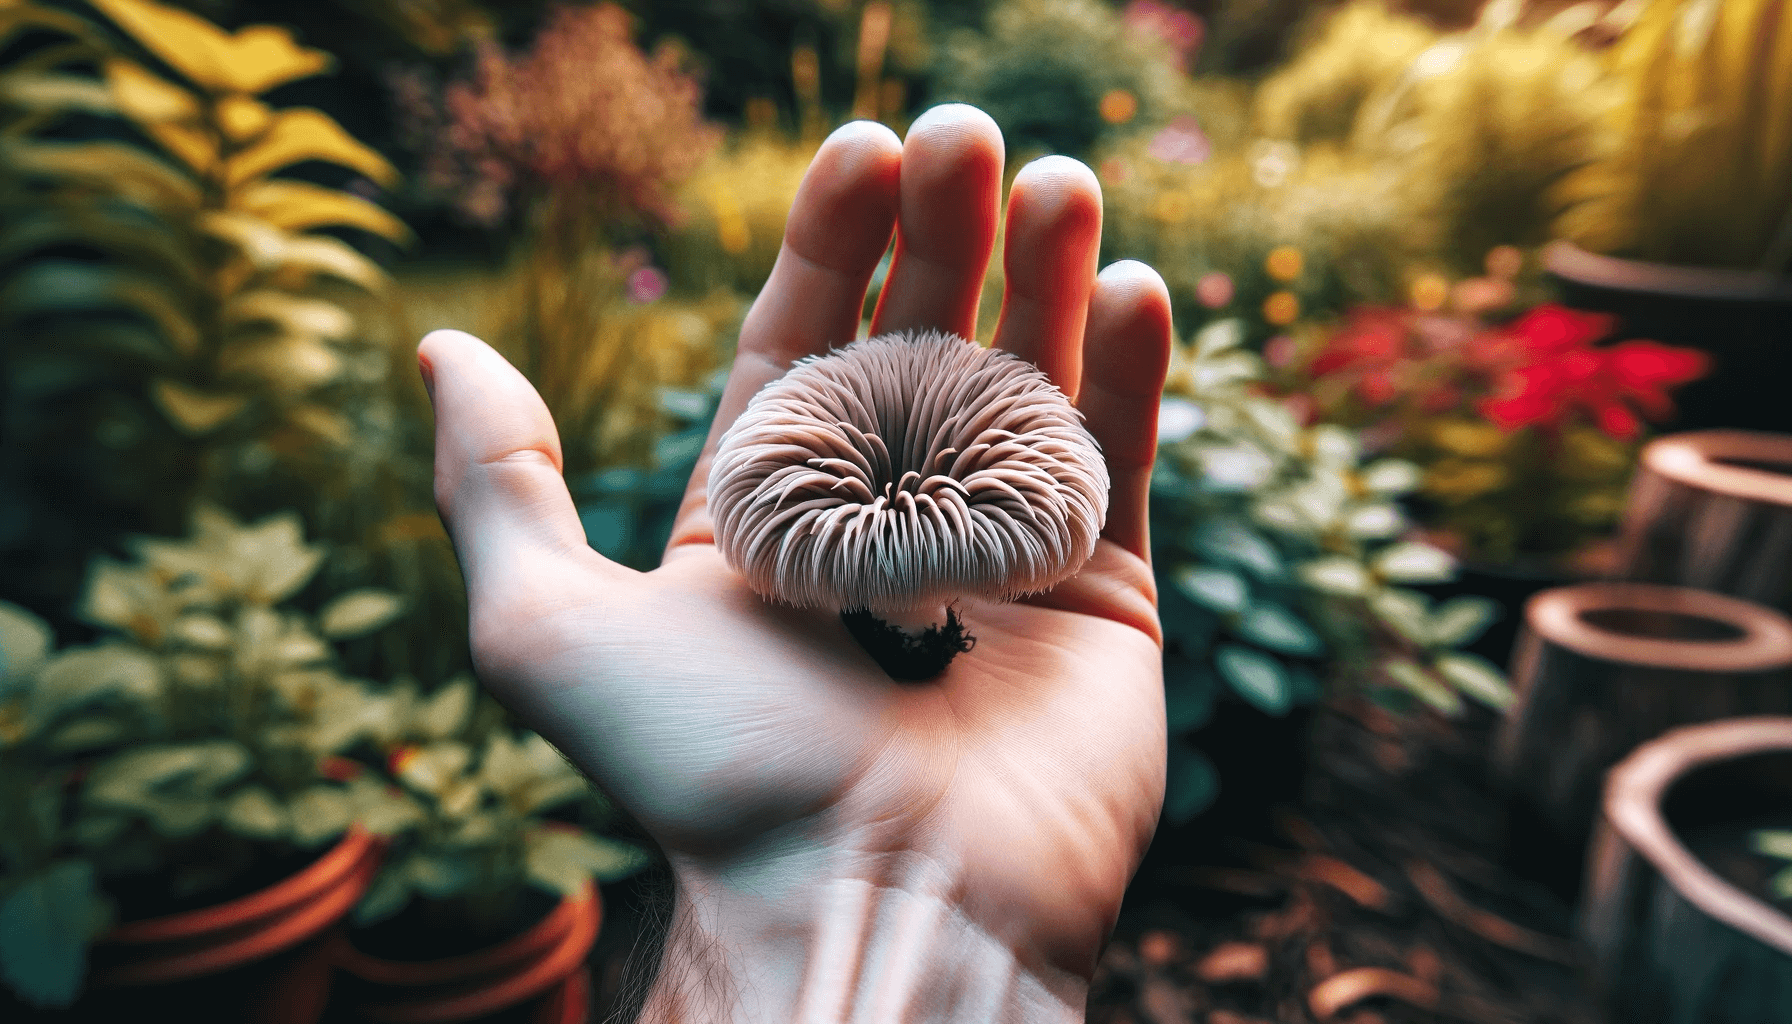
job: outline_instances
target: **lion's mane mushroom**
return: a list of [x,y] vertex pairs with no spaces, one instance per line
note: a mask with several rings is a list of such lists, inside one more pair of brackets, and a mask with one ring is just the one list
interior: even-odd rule
[[951,608],[945,625],[910,638],[876,616],[935,608],[967,596],[1005,600],[1048,590],[1076,572],[1091,555],[1105,519],[1109,483],[1104,458],[1071,402],[1033,364],[953,335],[933,331],[880,335],[801,362],[762,390],[720,441],[708,484],[717,545],[726,559],[762,597],[794,606],[837,608],[860,641],[895,678],[929,679],[970,643]]

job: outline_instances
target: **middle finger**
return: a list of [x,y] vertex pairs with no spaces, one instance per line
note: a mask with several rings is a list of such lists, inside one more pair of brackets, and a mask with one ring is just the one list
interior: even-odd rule
[[1003,161],[1003,144],[1000,130],[986,113],[964,104],[947,104],[927,110],[912,125],[903,146],[900,174],[900,206],[895,252],[870,328],[873,335],[905,330],[936,329],[974,338],[981,288],[994,245]]

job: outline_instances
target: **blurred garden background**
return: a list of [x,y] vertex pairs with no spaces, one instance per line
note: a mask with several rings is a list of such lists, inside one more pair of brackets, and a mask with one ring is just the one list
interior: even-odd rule
[[[1002,127],[1009,177],[1032,157],[1066,153],[1095,168],[1106,199],[1102,260],[1143,259],[1170,285],[1178,344],[1163,405],[1153,503],[1172,767],[1164,820],[1092,999],[1091,1019],[1117,1021],[1598,1020],[1567,935],[1578,870],[1526,863],[1524,824],[1482,765],[1516,693],[1507,670],[1525,599],[1544,588],[1626,573],[1626,502],[1645,443],[1669,429],[1792,430],[1783,392],[1792,357],[1792,11],[1780,0],[649,0],[598,4],[448,0],[0,0],[0,989],[7,1019],[94,1019],[155,998],[221,1019],[331,1020],[600,1019],[628,987],[622,964],[658,905],[652,847],[544,742],[513,723],[471,676],[460,575],[431,500],[432,421],[412,352],[424,331],[455,326],[487,338],[538,386],[561,429],[568,480],[593,548],[651,569],[703,440],[742,316],[773,265],[792,195],[824,135],[855,117],[905,127],[931,104],[972,102]],[[986,342],[1002,295],[998,259],[982,303]],[[1748,597],[1784,609],[1786,575]],[[1748,463],[1782,475],[1792,455]]]

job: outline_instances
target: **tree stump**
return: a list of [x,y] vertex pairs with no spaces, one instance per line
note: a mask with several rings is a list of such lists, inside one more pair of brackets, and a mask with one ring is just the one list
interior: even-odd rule
[[1628,580],[1677,584],[1738,596],[1783,610],[1792,610],[1792,435],[1716,430],[1671,435],[1646,445],[1631,489],[1619,536],[1617,577]]
[[[1683,588],[1650,584],[1606,582],[1557,588],[1535,595],[1526,605],[1525,622],[1510,668],[1519,699],[1502,724],[1494,749],[1495,769],[1516,802],[1569,849],[1568,873],[1578,878],[1581,850],[1590,835],[1605,771],[1637,746],[1676,726],[1747,714],[1792,712],[1792,621],[1777,611],[1731,597]],[[1547,837],[1525,836],[1533,845]]]
[[1736,719],[1677,729],[1638,749],[1612,771],[1605,790],[1600,828],[1590,863],[1580,931],[1590,947],[1595,985],[1615,1020],[1634,1024],[1754,1024],[1792,1020],[1792,918],[1718,874],[1689,847],[1686,837],[1714,827],[1743,826],[1777,814],[1782,821],[1792,818],[1792,716]]

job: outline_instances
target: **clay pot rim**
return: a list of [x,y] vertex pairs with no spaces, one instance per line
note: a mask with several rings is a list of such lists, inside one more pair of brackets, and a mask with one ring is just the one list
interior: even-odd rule
[[[524,930],[492,945],[465,954],[425,961],[398,961],[372,956],[355,947],[351,937],[345,936],[336,964],[356,977],[379,985],[421,987],[499,973],[552,948],[577,926],[582,902],[588,898],[586,894],[564,897],[543,916]],[[594,889],[589,899],[597,899]]]
[[1609,772],[1602,806],[1607,823],[1625,843],[1652,864],[1675,890],[1709,916],[1792,956],[1792,919],[1717,875],[1678,840],[1660,811],[1666,789],[1692,771],[1707,764],[1772,751],[1792,752],[1792,716],[1758,716],[1731,719],[1678,728],[1640,746]]
[[[118,965],[95,974],[96,985],[127,986],[165,983],[207,976],[274,955],[319,934],[347,914],[370,886],[383,860],[383,844],[373,843],[348,846],[360,854],[345,873],[334,874],[304,899],[221,931],[212,942],[209,935],[174,944],[171,950],[133,962]],[[336,849],[349,845],[346,838]]]
[[[1544,640],[1586,656],[1654,668],[1699,672],[1752,672],[1792,666],[1792,620],[1775,610],[1736,598],[1686,587],[1630,582],[1595,582],[1550,589],[1533,596],[1526,606],[1525,623]],[[1691,616],[1719,621],[1743,631],[1743,636],[1730,640],[1694,641],[1655,639],[1621,634],[1597,627],[1581,618],[1582,612],[1608,609],[1630,609]]]
[[1544,247],[1541,260],[1546,271],[1567,280],[1621,292],[1659,294],[1678,297],[1719,301],[1777,303],[1792,302],[1792,277],[1765,271],[1705,267],[1634,260],[1592,253],[1567,240],[1557,240]]
[[[1680,484],[1743,500],[1792,507],[1792,435],[1736,430],[1709,430],[1676,434],[1658,439],[1646,445],[1642,457],[1643,465],[1656,474]],[[1784,463],[1789,471],[1784,475],[1720,462],[1724,459]]]
[[370,1004],[359,1007],[360,1013],[374,1020],[396,1024],[470,1020],[507,1008],[546,992],[579,968],[596,939],[602,919],[602,903],[594,884],[588,881],[578,895],[565,897],[561,905],[570,908],[570,921],[555,943],[538,957],[524,962],[514,971],[446,992],[438,992],[419,998]]
[[290,877],[260,890],[220,904],[164,916],[122,923],[108,932],[100,941],[108,943],[131,944],[155,943],[191,938],[244,925],[279,913],[319,895],[351,875],[382,841],[356,823],[352,825],[339,841],[316,860]]

